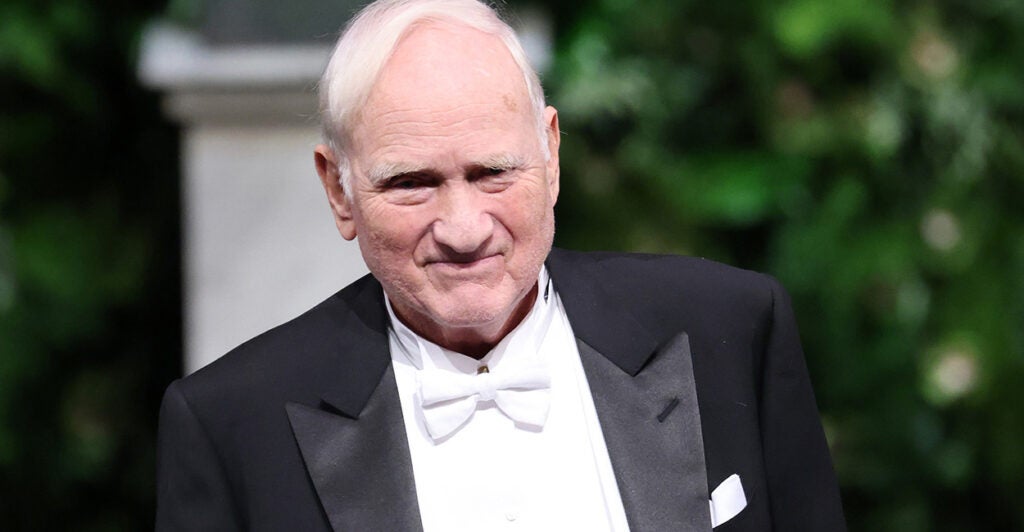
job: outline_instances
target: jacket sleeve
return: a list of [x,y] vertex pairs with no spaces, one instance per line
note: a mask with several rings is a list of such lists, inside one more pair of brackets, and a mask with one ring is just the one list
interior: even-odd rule
[[207,432],[193,411],[180,387],[180,380],[169,385],[162,402],[159,423],[157,465],[157,506],[155,530],[159,531],[228,531],[241,529],[222,462]]
[[774,531],[846,531],[837,482],[821,424],[788,295],[778,282],[769,278],[772,297],[771,321],[763,361],[760,420],[762,429],[762,444]]

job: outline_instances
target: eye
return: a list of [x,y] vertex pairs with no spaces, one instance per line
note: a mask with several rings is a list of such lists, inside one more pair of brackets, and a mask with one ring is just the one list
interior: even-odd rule
[[493,167],[491,168],[486,168],[482,173],[483,176],[496,176],[502,174],[507,170],[505,168]]
[[404,178],[389,182],[389,188],[407,190],[413,189],[419,186],[419,185],[414,179]]
[[514,168],[502,166],[494,166],[490,167],[480,167],[474,170],[469,174],[469,178],[473,180],[489,179],[494,178],[503,178],[509,175]]
[[413,190],[427,185],[428,181],[424,176],[417,174],[402,174],[393,177],[385,181],[384,188],[392,190]]

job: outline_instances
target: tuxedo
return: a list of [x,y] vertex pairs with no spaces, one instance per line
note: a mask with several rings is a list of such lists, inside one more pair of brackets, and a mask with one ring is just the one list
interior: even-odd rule
[[[545,262],[573,329],[631,530],[710,530],[708,493],[729,476],[739,474],[747,502],[745,508],[715,531],[808,530],[845,530],[838,491],[787,295],[772,278],[701,259],[665,256],[581,253],[554,249]],[[169,386],[160,410],[157,530],[421,530],[410,453],[388,346],[388,321],[381,284],[368,275],[295,319],[245,343],[211,365]]]

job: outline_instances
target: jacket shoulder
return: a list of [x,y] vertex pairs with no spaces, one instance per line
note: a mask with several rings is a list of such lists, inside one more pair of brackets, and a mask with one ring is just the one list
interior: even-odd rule
[[386,334],[386,316],[379,284],[369,275],[346,287],[304,313],[245,342],[204,367],[178,381],[181,391],[189,401],[198,404],[255,400],[277,396],[300,401],[317,401],[309,376],[320,374],[321,366],[332,366],[358,351],[358,347]]
[[675,308],[682,303],[707,307],[770,304],[775,280],[768,275],[731,266],[705,258],[673,255],[597,252],[574,252],[558,250],[552,254],[551,267],[574,270],[598,283],[600,289],[623,301],[638,300],[646,307],[658,307],[661,302]]

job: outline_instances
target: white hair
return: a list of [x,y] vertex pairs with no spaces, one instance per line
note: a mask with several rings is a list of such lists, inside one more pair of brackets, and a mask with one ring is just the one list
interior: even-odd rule
[[351,170],[347,153],[354,120],[365,103],[385,64],[391,57],[398,42],[418,24],[430,21],[455,23],[498,37],[505,45],[522,73],[537,125],[539,140],[546,160],[550,157],[547,142],[547,130],[544,120],[545,99],[538,76],[529,63],[526,54],[513,29],[499,17],[493,8],[477,0],[378,0],[363,8],[348,24],[340,36],[319,83],[319,104],[324,139],[337,159],[339,178],[346,194],[350,194]]

